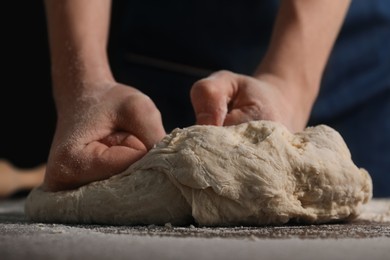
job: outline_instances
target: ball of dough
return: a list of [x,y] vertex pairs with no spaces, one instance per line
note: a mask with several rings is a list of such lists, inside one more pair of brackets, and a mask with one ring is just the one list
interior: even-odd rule
[[372,181],[367,171],[353,164],[349,150],[340,134],[330,127],[323,125],[307,128],[300,133],[292,134],[281,124],[269,121],[253,121],[248,123],[228,127],[206,126],[193,126],[182,129],[175,129],[141,159],[132,165],[125,171],[106,180],[95,182],[70,191],[52,192],[45,192],[40,188],[34,189],[27,198],[25,212],[32,221],[47,222],[109,224],[114,225],[163,224],[169,222],[175,225],[184,225],[195,222],[203,226],[251,225],[284,224],[288,222],[313,223],[322,223],[356,218],[362,205],[372,198]]

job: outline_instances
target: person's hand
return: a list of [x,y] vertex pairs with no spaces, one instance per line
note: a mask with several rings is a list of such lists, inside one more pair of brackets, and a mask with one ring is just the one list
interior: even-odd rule
[[163,127],[160,113],[151,99],[137,90],[128,86],[113,83],[110,87],[93,87],[93,92],[80,94],[78,98],[57,101],[58,118],[56,131],[50,151],[43,188],[49,191],[55,191],[74,188],[91,182],[108,178],[124,170],[140,158],[159,141],[166,135]]
[[292,132],[300,131],[305,127],[310,113],[311,105],[305,100],[304,93],[298,93],[293,91],[297,89],[280,79],[270,75],[261,75],[256,78],[227,71],[219,71],[204,79],[202,79],[194,84],[191,90],[191,99],[195,112],[197,124],[215,125],[219,126],[226,125],[233,125],[255,120],[268,120],[281,122]]

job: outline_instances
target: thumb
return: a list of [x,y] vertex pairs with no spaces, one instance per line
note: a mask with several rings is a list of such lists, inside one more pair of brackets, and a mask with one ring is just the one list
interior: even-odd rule
[[192,86],[191,91],[191,100],[195,113],[197,124],[202,125],[211,125],[222,126],[226,117],[228,110],[228,103],[229,103],[232,90],[230,90],[231,84],[224,79],[215,75],[201,80],[197,82]]

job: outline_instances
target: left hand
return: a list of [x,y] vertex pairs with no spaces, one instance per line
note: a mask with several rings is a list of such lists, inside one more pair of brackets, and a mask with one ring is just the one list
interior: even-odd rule
[[233,125],[255,120],[266,120],[277,121],[285,125],[290,131],[295,132],[302,131],[305,127],[312,107],[301,101],[305,100],[304,93],[300,93],[294,92],[294,86],[289,86],[281,79],[271,75],[260,75],[256,78],[227,71],[219,71],[206,78],[199,81],[194,84],[191,90],[191,98],[196,116],[197,124],[206,125]]

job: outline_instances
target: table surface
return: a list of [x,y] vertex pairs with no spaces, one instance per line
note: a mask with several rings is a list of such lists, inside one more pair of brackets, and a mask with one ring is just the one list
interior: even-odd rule
[[364,207],[362,213],[358,219],[347,223],[341,223],[314,225],[293,225],[254,227],[238,227],[220,228],[198,227],[191,225],[187,227],[173,227],[169,223],[164,226],[115,226],[93,225],[72,225],[31,223],[26,219],[23,210],[25,197],[0,201],[0,259],[142,259],[273,259],[390,259],[390,199],[374,199]]

